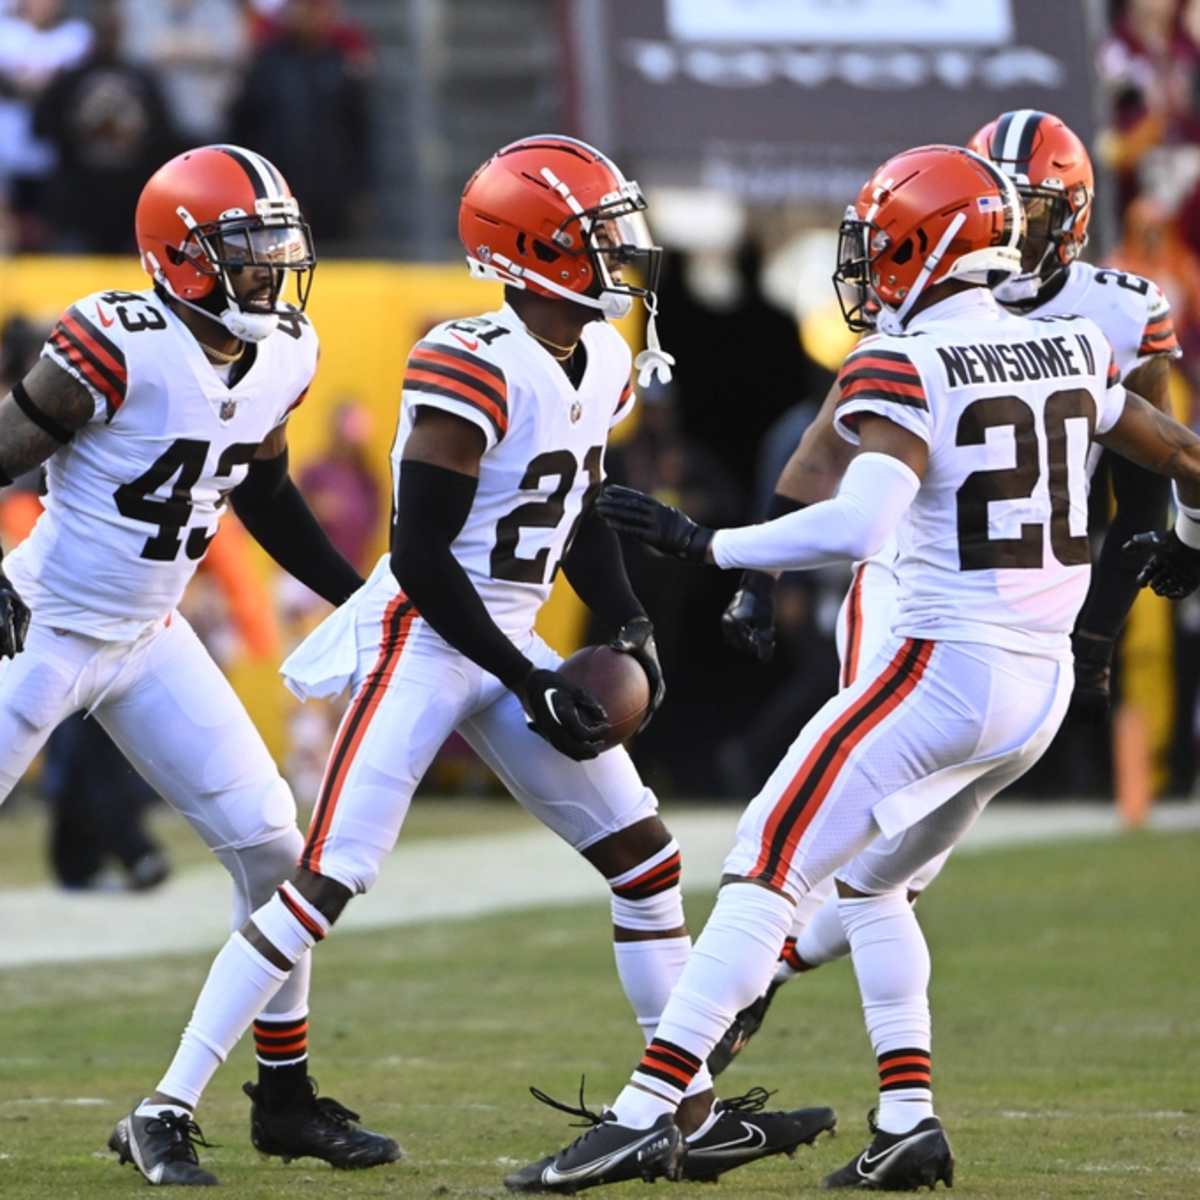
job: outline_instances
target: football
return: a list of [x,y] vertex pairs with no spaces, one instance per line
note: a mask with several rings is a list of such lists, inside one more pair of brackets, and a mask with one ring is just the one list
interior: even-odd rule
[[604,708],[609,718],[611,731],[604,743],[605,750],[621,744],[636,732],[645,716],[651,700],[650,686],[645,671],[631,655],[614,650],[606,645],[589,645],[579,650],[562,663],[558,671],[571,682],[588,691]]

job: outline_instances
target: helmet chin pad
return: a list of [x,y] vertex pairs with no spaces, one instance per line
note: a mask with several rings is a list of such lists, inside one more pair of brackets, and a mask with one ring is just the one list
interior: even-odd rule
[[271,335],[278,327],[279,319],[278,313],[248,313],[230,303],[219,315],[219,321],[232,335],[242,341],[261,342]]

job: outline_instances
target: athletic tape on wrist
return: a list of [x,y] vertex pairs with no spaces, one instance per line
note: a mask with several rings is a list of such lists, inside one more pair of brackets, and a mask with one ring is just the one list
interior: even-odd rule
[[65,444],[72,439],[73,433],[53,418],[40,410],[28,394],[22,383],[18,382],[12,386],[11,394],[18,407],[27,418],[60,444]]

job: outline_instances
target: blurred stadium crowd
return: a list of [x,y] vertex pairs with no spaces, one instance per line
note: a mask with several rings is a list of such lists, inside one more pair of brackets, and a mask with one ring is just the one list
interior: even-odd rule
[[[321,254],[354,253],[389,202],[381,170],[380,43],[392,19],[383,0],[0,0],[0,254],[133,254],[132,209],[145,178],[167,157],[189,144],[228,141],[250,145],[278,163],[299,197]],[[850,342],[838,321],[829,284],[837,211],[779,206],[752,208],[715,193],[651,191],[651,227],[669,251],[661,296],[660,336],[680,361],[674,383],[645,391],[636,432],[611,449],[609,474],[680,502],[697,520],[726,525],[760,518],[780,468],[819,405]],[[805,720],[835,689],[834,621],[847,579],[841,570],[794,575],[779,592],[777,653],[766,667],[739,658],[721,644],[718,621],[735,581],[696,567],[681,588],[678,569],[631,550],[631,574],[655,622],[669,688],[674,696],[634,749],[644,775],[663,795],[747,798]],[[1104,217],[1092,260],[1153,278],[1167,293],[1184,353],[1173,383],[1178,414],[1200,426],[1200,0],[1112,0],[1094,59],[1105,111],[1093,149]],[[312,623],[321,603],[290,580],[269,588],[247,564],[249,545],[229,518],[188,598],[189,616],[222,663],[247,655],[272,662]],[[393,413],[374,412],[348,394],[336,404],[324,451],[300,473],[299,483],[340,549],[362,570],[377,549],[388,510],[387,485],[368,462],[367,443],[390,435]],[[81,886],[96,878],[106,853],[123,865],[133,883],[154,882],[159,864],[134,821],[115,829],[76,772],[104,735],[78,720],[53,742],[40,781],[59,814],[54,854],[60,880]],[[1174,729],[1159,780],[1163,790],[1186,795],[1195,783],[1197,691],[1200,686],[1200,601],[1174,607]],[[1111,795],[1111,763],[1095,753],[1096,731],[1067,725],[1055,748],[1022,785],[1024,793]],[[301,802],[313,795],[332,730],[332,714],[310,706],[292,716],[286,766]],[[39,351],[46,313],[10,316],[0,338],[0,386],[7,389]],[[459,790],[492,786],[463,745],[449,745],[426,787]],[[38,479],[0,501],[0,533],[11,546],[36,518]],[[552,0],[518,0],[507,6],[524,19],[555,12]],[[572,133],[566,90],[549,77],[546,94],[559,97],[558,126]],[[1098,487],[1093,505],[1097,528],[1104,523],[1107,495]],[[147,800],[130,777],[128,805],[135,810]],[[70,829],[100,829],[73,845]]]

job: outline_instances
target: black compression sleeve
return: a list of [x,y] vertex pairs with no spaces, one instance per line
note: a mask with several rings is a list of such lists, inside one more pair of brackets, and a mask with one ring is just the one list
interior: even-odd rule
[[233,508],[251,535],[283,569],[335,606],[344,602],[363,582],[357,571],[334,547],[288,473],[288,454],[286,449],[274,458],[251,461],[246,478],[231,494]]
[[453,470],[410,459],[402,463],[398,485],[391,554],[392,571],[405,594],[411,599],[423,619],[448,643],[510,687],[518,685],[534,668],[497,626],[450,547],[464,525],[475,496],[478,479]]
[[583,516],[571,546],[563,561],[563,570],[576,593],[596,617],[614,632],[632,618],[645,616],[645,611],[634,593],[628,578],[619,540],[614,530],[598,516],[592,506]]
[[1137,533],[1165,528],[1169,483],[1166,478],[1146,471],[1118,455],[1106,452],[1104,456],[1110,471],[1117,510],[1107,532],[1093,572],[1088,593],[1076,624],[1076,631],[1099,638],[1114,638],[1121,630],[1139,590],[1137,579],[1141,561],[1129,561],[1122,551],[1124,544]]

